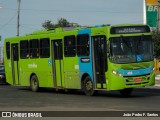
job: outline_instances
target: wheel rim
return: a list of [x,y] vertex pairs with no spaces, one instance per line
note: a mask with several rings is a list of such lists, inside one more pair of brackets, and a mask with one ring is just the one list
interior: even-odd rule
[[85,86],[87,87],[85,87],[87,91],[88,91],[92,90],[93,86],[92,88],[92,82],[91,81],[87,81]]
[[36,79],[33,79],[32,81],[32,85],[33,89],[36,89],[38,84],[38,83]]

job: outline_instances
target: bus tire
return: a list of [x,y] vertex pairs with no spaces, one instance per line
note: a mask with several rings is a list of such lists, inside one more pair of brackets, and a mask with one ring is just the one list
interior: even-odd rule
[[87,76],[82,83],[82,88],[84,92],[87,96],[93,96],[95,92],[93,88],[93,84],[91,78],[88,76]]
[[39,83],[38,79],[36,75],[33,75],[31,78],[30,82],[31,90],[34,92],[38,92],[39,90]]
[[124,97],[126,97],[130,95],[132,93],[133,89],[134,88],[125,88],[127,89],[120,90],[120,94]]

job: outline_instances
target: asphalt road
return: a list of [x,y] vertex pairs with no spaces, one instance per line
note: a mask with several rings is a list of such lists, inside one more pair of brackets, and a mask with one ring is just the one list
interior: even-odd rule
[[78,91],[73,93],[69,93],[69,92],[65,93],[64,91],[57,92],[53,89],[45,90],[36,93],[29,90],[31,89],[24,87],[19,87],[15,86],[15,87],[7,85],[0,85],[0,111],[53,111],[160,111],[160,89],[159,87],[139,88],[134,90],[131,96],[127,97],[121,97],[120,93],[115,91],[111,92],[101,92],[96,96],[92,96],[92,97],[84,95],[83,92]]

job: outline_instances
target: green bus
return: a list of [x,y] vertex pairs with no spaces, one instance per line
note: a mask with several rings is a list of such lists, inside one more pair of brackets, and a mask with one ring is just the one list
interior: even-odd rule
[[28,35],[5,39],[4,46],[4,57],[6,77],[7,82],[12,85],[29,86],[31,87],[32,91],[37,91],[41,88],[54,88],[57,90],[61,89],[66,90],[83,90],[85,94],[90,96],[95,94],[99,90],[104,90],[108,91],[113,90],[118,90],[123,95],[130,95],[133,89],[134,88],[141,87],[150,86],[155,84],[155,74],[153,73],[154,65],[154,58],[153,53],[152,38],[151,34],[150,29],[147,25],[135,24],[125,24],[127,25],[103,26],[97,26],[85,28],[58,28],[54,30],[48,30],[34,32]]

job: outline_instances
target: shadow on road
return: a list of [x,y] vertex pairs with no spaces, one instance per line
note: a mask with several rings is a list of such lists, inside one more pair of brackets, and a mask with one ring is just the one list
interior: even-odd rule
[[[120,98],[130,98],[145,97],[160,96],[160,87],[153,88],[151,87],[149,88],[138,88],[134,89],[131,95],[126,97],[121,96],[119,92],[120,91],[99,91],[97,92],[99,93],[94,96],[92,97],[105,97]],[[59,90],[48,88],[43,88],[37,93],[50,94],[61,94],[76,95],[80,95],[84,96],[86,95],[82,92],[84,91],[78,90]],[[0,85],[0,89],[7,89],[5,90],[10,89],[16,91],[31,92],[32,92],[30,88],[28,87],[15,86],[5,85]]]
[[[108,97],[123,98],[130,98],[145,97],[160,96],[160,88],[135,88],[130,96],[123,97],[119,92],[120,91],[97,91],[99,92],[95,95],[94,96],[94,97],[98,96],[99,97]],[[58,90],[58,91],[55,89],[47,88],[43,88],[38,92],[41,93],[46,93],[55,94],[53,93],[60,94],[64,94],[79,95],[86,95],[82,92],[84,91],[78,90]],[[22,90],[33,92],[29,89],[31,88],[25,87],[21,87],[17,89]]]

